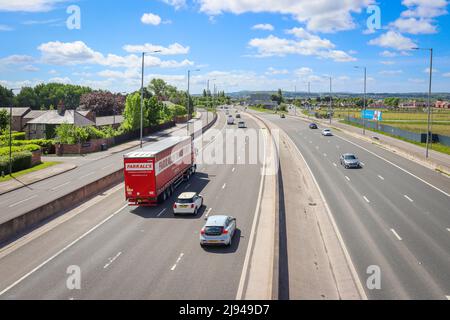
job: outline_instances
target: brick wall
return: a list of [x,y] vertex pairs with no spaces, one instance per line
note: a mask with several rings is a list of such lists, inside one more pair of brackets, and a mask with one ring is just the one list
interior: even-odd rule
[[37,150],[32,152],[32,158],[31,163],[32,161],[32,167],[36,165],[42,164],[40,163],[42,162],[41,159],[42,152],[41,150]]

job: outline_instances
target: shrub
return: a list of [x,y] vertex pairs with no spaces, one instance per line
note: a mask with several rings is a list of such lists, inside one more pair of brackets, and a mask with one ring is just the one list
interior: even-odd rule
[[[32,153],[28,151],[23,151],[25,152],[19,152],[12,154],[12,173],[19,171],[25,170],[31,167],[32,161]],[[7,156],[0,156],[0,173],[3,172],[6,174],[9,174],[9,157]]]
[[[25,151],[29,151],[30,152],[39,150],[42,148],[38,145],[25,145],[23,146],[12,146],[11,150],[13,154],[16,153]],[[4,156],[9,155],[10,150],[9,146],[5,146],[7,147],[1,147],[0,150],[0,156]]]
[[[13,132],[11,136],[12,140],[25,140],[26,136],[25,132]],[[0,137],[0,140],[2,143],[6,141],[7,142],[9,143],[9,133],[6,133],[4,130],[3,133]]]

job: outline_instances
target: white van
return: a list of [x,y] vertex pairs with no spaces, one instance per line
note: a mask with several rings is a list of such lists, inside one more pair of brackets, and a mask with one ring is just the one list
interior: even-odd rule
[[234,125],[234,120],[233,116],[229,115],[228,119],[227,120],[227,124],[230,125]]

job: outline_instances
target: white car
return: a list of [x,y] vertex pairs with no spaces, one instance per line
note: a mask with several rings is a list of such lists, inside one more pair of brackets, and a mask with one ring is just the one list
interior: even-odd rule
[[230,125],[234,125],[234,120],[233,116],[229,115],[228,119],[227,120],[227,124]]
[[237,223],[235,218],[228,216],[210,216],[205,225],[202,229],[200,233],[200,246],[213,245],[222,245],[229,246],[232,244],[232,240],[237,228]]
[[173,211],[174,215],[183,214],[190,214],[197,215],[200,209],[203,205],[203,201],[204,201],[202,196],[194,192],[187,192],[180,195],[176,201],[173,206]]
[[322,131],[322,135],[325,136],[333,136],[333,134],[331,130],[332,129],[325,129]]

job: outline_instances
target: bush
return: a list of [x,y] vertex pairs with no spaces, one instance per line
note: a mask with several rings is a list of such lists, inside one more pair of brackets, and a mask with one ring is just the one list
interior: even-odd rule
[[[12,154],[12,173],[20,171],[25,170],[31,167],[32,161],[32,153],[28,151],[23,151],[25,152],[19,152]],[[4,174],[9,174],[9,157],[7,156],[0,156],[0,173],[4,171]]]
[[[25,140],[26,136],[26,133],[24,132],[13,132],[11,136],[12,140]],[[0,140],[2,143],[6,141],[8,144],[9,142],[9,133],[5,133],[3,130],[3,134],[0,136]]]
[[[42,148],[38,145],[26,145],[22,146],[12,146],[11,151],[13,152],[11,153],[16,153],[25,151],[29,151],[30,152],[39,150]],[[5,146],[7,147],[0,147],[0,156],[4,156],[9,155],[10,150],[9,146]]]

